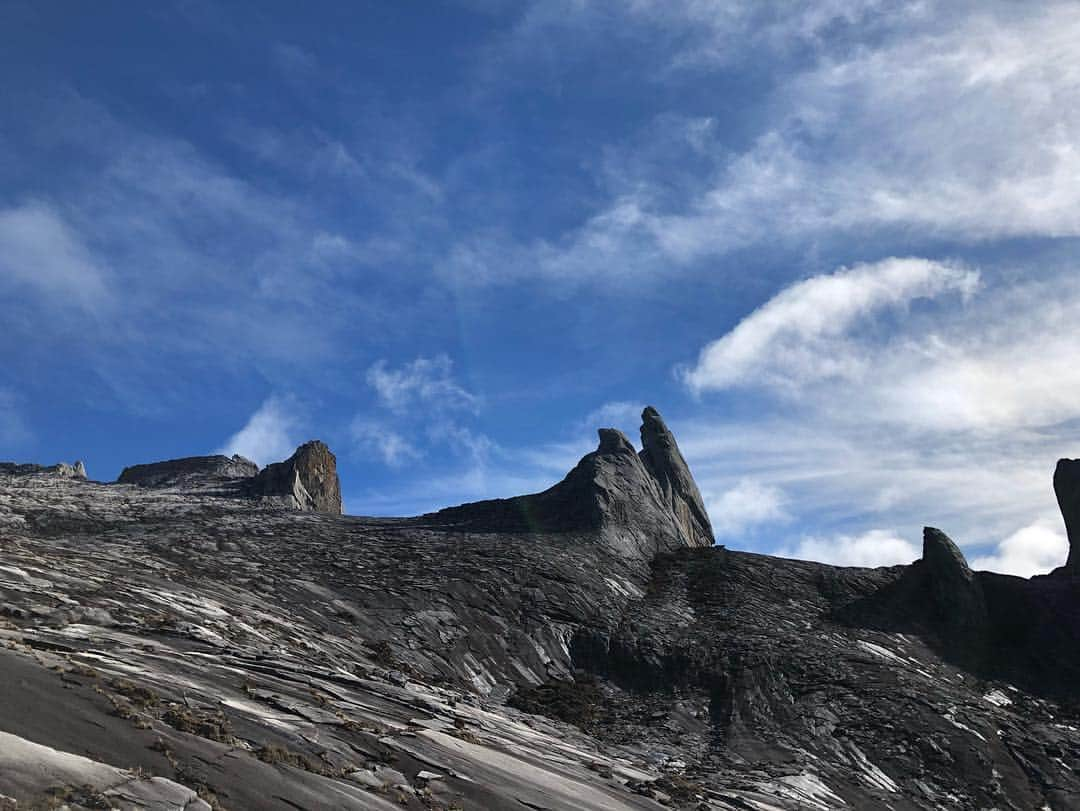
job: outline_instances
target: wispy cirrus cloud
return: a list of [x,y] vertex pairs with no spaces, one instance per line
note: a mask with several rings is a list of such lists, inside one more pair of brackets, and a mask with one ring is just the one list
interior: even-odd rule
[[414,443],[392,428],[387,423],[374,419],[358,416],[350,423],[350,434],[353,441],[361,451],[374,453],[383,463],[392,468],[401,468],[410,462],[421,458],[424,454]]
[[0,388],[0,444],[8,451],[12,451],[22,447],[29,443],[33,436],[32,432],[24,416],[19,399],[13,392]]
[[392,368],[383,359],[374,363],[367,372],[367,381],[376,393],[382,405],[397,413],[404,413],[414,406],[433,411],[451,411],[460,410],[475,412],[479,406],[480,398],[463,388],[453,377],[453,362],[446,354],[440,354],[433,357],[419,357],[396,369]]
[[54,206],[40,200],[31,200],[10,208],[0,210],[0,284],[12,296],[27,291],[44,299],[44,304],[62,309],[73,307],[93,313],[107,306],[110,298],[108,274],[80,234],[64,218]]
[[[683,88],[689,74],[696,82],[727,81],[729,71],[770,54],[770,82],[758,102],[757,128],[741,144],[707,135],[727,114],[704,103],[678,127],[667,110],[621,144],[609,144],[594,174],[607,199],[562,233],[523,241],[495,228],[461,239],[440,267],[466,284],[540,277],[573,286],[596,280],[630,286],[701,271],[709,260],[759,245],[793,248],[874,236],[917,244],[950,239],[968,245],[1017,238],[1055,239],[1080,236],[1080,192],[1074,181],[1080,171],[1080,55],[1072,45],[1080,34],[1080,9],[1073,3],[1011,4],[839,0],[793,11],[787,4],[690,1],[681,3],[640,2],[616,9],[602,3],[539,4],[524,16],[501,64],[525,61],[553,37],[601,53],[604,41],[651,31],[655,81]],[[667,154],[664,162],[634,160],[642,152]]]

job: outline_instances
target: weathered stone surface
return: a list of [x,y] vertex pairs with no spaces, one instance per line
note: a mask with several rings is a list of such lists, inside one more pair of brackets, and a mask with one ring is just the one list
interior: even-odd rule
[[[0,471],[0,731],[50,750],[22,749],[47,768],[55,753],[75,753],[114,770],[140,769],[107,798],[137,806],[151,789],[169,800],[195,789],[224,808],[555,809],[559,811],[892,808],[1080,808],[1080,577],[1017,578],[971,571],[951,540],[928,530],[922,560],[906,567],[842,568],[693,545],[687,539],[692,497],[681,514],[625,436],[605,429],[598,448],[546,493],[406,519],[375,519],[277,509],[245,490],[255,477],[235,480],[235,487],[130,487]],[[967,596],[982,591],[986,643],[969,649],[953,620],[972,615]],[[17,772],[0,766],[0,795],[11,794]]]
[[656,409],[649,405],[642,413],[641,437],[643,448],[640,455],[647,469],[657,481],[665,500],[673,513],[687,546],[708,547],[714,543],[712,527],[699,490],[673,435]]
[[195,484],[207,480],[251,478],[258,473],[258,465],[240,456],[211,455],[207,456],[188,457],[130,466],[123,469],[117,481],[123,484],[131,484],[146,487],[164,487]]
[[64,478],[87,479],[86,469],[82,461],[78,460],[74,464],[60,463],[50,466],[44,466],[36,464],[26,463],[0,462],[0,474],[15,475],[32,475],[41,474],[58,476]]
[[336,458],[323,441],[314,440],[301,445],[290,458],[282,462],[269,464],[251,480],[249,492],[273,499],[282,498],[292,507],[300,510],[336,514],[342,514],[340,484],[336,466]]
[[1080,574],[1080,459],[1060,459],[1057,464],[1053,479],[1054,489],[1066,528],[1069,544],[1069,554],[1064,569],[1067,573]]
[[[0,797],[0,808],[19,807],[3,805],[4,798],[24,803],[29,807],[82,808],[137,808],[149,811],[210,811],[210,806],[198,797],[194,790],[160,777],[150,777],[109,766],[78,755],[59,751],[4,732],[0,732],[0,779],[7,797]],[[40,800],[52,794],[57,804],[37,805]]]

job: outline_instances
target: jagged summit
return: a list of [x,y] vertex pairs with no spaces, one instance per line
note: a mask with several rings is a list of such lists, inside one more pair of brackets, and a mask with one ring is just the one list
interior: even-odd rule
[[658,552],[687,547],[707,547],[713,544],[712,529],[696,485],[677,444],[657,411],[650,406],[643,414],[642,436],[644,447],[640,454],[622,432],[612,428],[600,428],[598,449],[584,456],[562,481],[541,493],[477,502],[444,509],[427,518],[471,532],[597,533],[605,544],[624,554],[648,559]]

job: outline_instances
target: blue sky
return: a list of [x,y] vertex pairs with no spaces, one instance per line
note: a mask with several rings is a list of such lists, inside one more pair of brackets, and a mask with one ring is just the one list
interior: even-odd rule
[[743,0],[553,0],[498,2],[42,4],[7,0],[0,20],[0,458],[86,461],[92,477],[110,480],[128,463],[225,450],[272,462],[314,436],[336,450],[349,512],[397,515],[546,487],[593,446],[597,425],[616,425],[635,437],[640,406],[654,403],[672,424],[697,476],[723,544],[842,563],[893,563],[916,558],[923,523],[946,529],[981,567],[1027,574],[1063,563],[1066,546],[1049,481],[1057,457],[1080,456],[1080,372],[1075,325],[1080,321],[1080,7],[1069,3],[830,0],[804,5]]

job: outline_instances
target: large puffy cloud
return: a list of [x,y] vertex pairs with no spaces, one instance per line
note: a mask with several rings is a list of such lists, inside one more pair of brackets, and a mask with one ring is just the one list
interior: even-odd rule
[[[873,528],[894,527],[898,538],[916,537],[923,523],[942,527],[983,567],[1027,576],[1063,562],[1062,536],[1048,529],[1058,521],[1050,479],[1057,457],[1078,455],[1074,426],[1080,421],[1080,369],[1072,361],[1075,350],[1071,327],[1080,317],[1080,285],[1062,272],[1036,281],[1010,278],[1010,274],[986,276],[975,292],[971,272],[948,265],[887,263],[812,278],[788,287],[709,346],[684,377],[702,396],[702,409],[727,390],[756,402],[757,418],[718,422],[700,415],[680,439],[705,492],[722,492],[746,477],[782,493],[791,524],[772,522],[773,549],[831,560],[847,559],[844,551]],[[812,543],[790,535],[804,525],[815,527]],[[889,271],[874,281],[890,283],[881,289],[860,274]],[[866,539],[857,546],[871,563],[873,543]],[[880,564],[890,560],[891,542],[881,544]],[[939,296],[918,305],[912,297],[936,291]],[[846,291],[838,305],[827,291]]]
[[686,371],[683,379],[695,390],[719,389],[743,384],[792,383],[836,377],[851,377],[860,358],[839,343],[856,322],[886,308],[904,306],[918,298],[932,298],[954,290],[969,296],[978,284],[978,273],[922,259],[890,259],[808,279],[788,287],[741,321],[733,330],[704,349],[696,366]]
[[971,562],[972,568],[993,570],[1028,577],[1038,574],[1044,574],[1055,568],[1064,564],[1068,554],[1068,542],[1063,532],[1044,523],[1036,523],[1020,529],[1000,542],[990,554],[977,556]]
[[703,494],[716,539],[736,537],[749,530],[762,525],[782,523],[790,519],[784,506],[785,496],[779,488],[762,484],[752,479],[742,479],[733,486],[714,496],[707,491]]
[[239,454],[262,466],[272,462],[280,461],[290,456],[297,446],[296,432],[301,422],[294,403],[285,398],[273,396],[263,402],[242,428],[229,438],[217,452],[228,455]]
[[874,529],[859,535],[841,535],[830,538],[806,537],[794,545],[780,549],[777,554],[785,557],[822,562],[840,566],[853,566],[870,567],[912,563],[922,555],[916,545],[888,530]]

